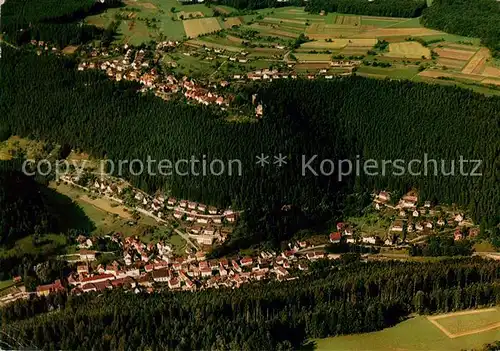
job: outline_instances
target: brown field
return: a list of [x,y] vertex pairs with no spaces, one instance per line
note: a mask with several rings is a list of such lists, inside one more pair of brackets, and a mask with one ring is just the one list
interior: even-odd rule
[[134,1],[130,0],[126,0],[125,3],[126,4],[132,6],[139,6],[143,7],[147,9],[157,9],[157,8],[154,4],[150,3],[147,3],[139,2],[136,0]]
[[181,20],[181,16],[184,19],[197,18],[204,17],[204,15],[203,13],[199,11],[191,12],[179,11],[181,12],[177,12],[177,18]]
[[224,8],[220,7],[216,6],[218,7],[213,8],[217,11],[223,14],[227,14],[231,13],[230,11]]
[[277,23],[292,23],[296,24],[305,25],[305,21],[290,19],[281,18],[269,17],[265,17],[264,20],[265,21]]
[[460,70],[465,66],[466,62],[467,61],[464,61],[452,59],[443,58],[439,57],[437,61],[438,65],[441,66],[446,66],[446,67]]
[[489,79],[485,79],[480,82],[483,84],[489,84],[496,85],[500,86],[500,80],[498,80],[487,78]]
[[413,58],[417,59],[422,57],[429,58],[432,56],[430,50],[418,42],[408,41],[410,42],[392,43],[389,44],[389,53],[383,55],[385,56],[406,58]]
[[61,51],[65,54],[71,55],[71,54],[75,53],[78,48],[78,46],[68,46],[66,47]]
[[347,47],[351,47],[354,48],[358,47],[367,48],[365,47],[371,48],[377,43],[377,39],[336,39],[331,42],[327,42],[323,40],[321,41],[313,41],[305,43],[300,47],[304,48],[317,49],[319,48],[330,49],[339,49]]
[[346,16],[338,15],[336,18],[335,23],[338,24],[342,25],[359,26],[361,22],[361,17],[359,16]]
[[330,62],[331,60],[331,55],[327,54],[318,54],[300,53],[296,53],[295,55],[298,61],[301,62],[306,63],[309,61],[313,63]]
[[225,19],[227,20],[223,22],[225,23],[224,24],[225,28],[231,28],[234,26],[240,26],[242,23],[241,19],[238,17],[230,17]]
[[476,81],[481,81],[485,78],[484,77],[480,75],[465,74],[457,73],[450,73],[442,71],[431,70],[427,70],[422,72],[421,73],[420,71],[419,76],[431,78],[437,78],[444,77],[449,78],[462,79]]
[[188,38],[195,38],[201,35],[215,32],[221,30],[220,24],[216,18],[202,18],[200,19],[184,20],[183,23],[186,34]]
[[489,50],[486,48],[481,48],[472,58],[466,66],[462,71],[462,73],[467,74],[478,74],[482,73],[485,68],[486,62],[486,61],[490,56]]
[[445,48],[437,48],[432,50],[438,54],[440,58],[445,58],[459,60],[466,61],[470,60],[475,53],[476,52],[455,49]]
[[227,35],[226,38],[227,39],[232,42],[239,43],[241,43],[243,40],[237,37],[231,35]]
[[368,30],[360,34],[357,38],[390,37],[399,36],[403,37],[407,37],[411,36],[415,37],[422,36],[437,35],[442,34],[442,32],[430,29],[424,28],[379,28]]
[[295,69],[316,69],[329,68],[331,64],[327,63],[299,63],[294,66]]
[[490,67],[486,67],[483,72],[483,75],[490,77],[493,77],[500,78],[500,70],[499,68],[488,66]]

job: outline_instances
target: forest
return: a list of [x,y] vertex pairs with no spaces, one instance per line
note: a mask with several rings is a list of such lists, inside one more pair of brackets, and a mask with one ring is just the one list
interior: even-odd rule
[[40,186],[34,179],[27,176],[20,172],[6,169],[0,166],[0,246],[7,246],[12,244],[16,240],[25,236],[37,233],[38,234],[50,232],[56,226],[57,222],[56,218],[47,204],[40,192]]
[[[321,226],[366,206],[370,199],[369,193],[376,189],[390,189],[401,194],[414,187],[419,190],[421,199],[442,203],[456,203],[471,211],[475,220],[491,228],[498,223],[500,190],[494,174],[498,152],[500,99],[488,97],[455,87],[434,86],[420,83],[373,80],[358,77],[340,78],[331,82],[281,81],[241,91],[239,100],[250,102],[253,92],[264,105],[265,117],[257,123],[229,123],[214,109],[175,102],[165,102],[152,96],[138,95],[134,84],[111,82],[98,72],[77,72],[73,60],[4,49],[5,59],[0,61],[0,110],[2,130],[9,130],[16,135],[55,142],[67,148],[78,148],[98,157],[106,157],[112,160],[150,159],[157,160],[201,159],[242,160],[242,175],[203,176],[174,174],[169,176],[123,173],[135,184],[149,193],[159,189],[178,198],[186,198],[222,207],[233,206],[244,210],[243,223],[234,236],[234,245],[241,247],[268,240],[276,245],[300,229]],[[302,174],[302,156],[339,160],[402,160],[422,159],[425,153],[429,159],[446,160],[445,171],[450,172],[452,159],[481,160],[481,177],[459,175],[456,164],[455,175],[441,176],[439,163],[419,164],[413,171],[421,171],[420,175],[400,174],[352,174],[339,178],[340,171],[336,168],[330,176],[318,176],[309,171]],[[283,167],[263,168],[255,165],[255,155],[286,155],[289,161]],[[312,165],[318,172],[319,164]]]
[[441,30],[450,33],[466,36],[481,38],[483,44],[489,48],[494,56],[500,56],[500,3],[495,0],[435,0],[430,7],[425,10],[421,19],[422,23],[427,27]]
[[303,6],[303,0],[293,0],[286,2],[275,0],[217,0],[217,4],[233,7],[237,9],[243,10],[247,9],[250,10],[254,10],[268,8],[273,8],[285,6]]
[[24,345],[41,349],[152,350],[168,349],[183,350],[203,349],[230,350],[295,350],[309,339],[373,331],[396,324],[412,313],[436,313],[489,306],[500,303],[500,262],[470,259],[446,260],[424,263],[396,262],[378,262],[364,263],[360,261],[334,264],[318,262],[311,272],[296,281],[252,284],[242,289],[205,290],[196,293],[168,292],[150,294],[137,294],[109,291],[102,293],[90,293],[79,296],[54,295],[47,298],[38,298],[25,302],[16,302],[0,311],[0,325],[5,334]]
[[122,6],[121,0],[108,0],[104,2],[92,0],[42,0],[8,0],[2,7],[1,31],[6,34],[6,39],[19,45],[34,39],[55,44],[60,48],[73,44],[80,44],[102,36],[104,31],[94,26],[84,25],[77,22],[90,14],[98,13],[107,8]]
[[364,15],[396,17],[416,17],[420,16],[427,5],[425,0],[384,0],[380,1],[352,0],[311,0],[306,3],[306,10],[315,13],[322,11]]

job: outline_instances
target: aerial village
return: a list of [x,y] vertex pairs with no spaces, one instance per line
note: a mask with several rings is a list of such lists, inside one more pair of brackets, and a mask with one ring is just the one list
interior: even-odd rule
[[[110,79],[117,81],[132,81],[141,84],[141,93],[152,92],[157,96],[165,100],[170,100],[174,98],[184,98],[189,102],[209,106],[214,106],[224,111],[230,107],[235,95],[227,88],[232,84],[244,83],[248,81],[271,81],[279,79],[295,79],[301,76],[308,79],[331,79],[335,76],[351,75],[362,62],[357,60],[338,60],[330,62],[330,69],[345,69],[342,73],[332,71],[326,68],[318,69],[317,73],[298,73],[293,70],[294,64],[289,62],[278,68],[266,68],[244,73],[235,73],[223,79],[214,80],[205,78],[197,79],[184,75],[180,76],[170,73],[163,73],[161,59],[166,52],[178,51],[187,56],[195,56],[200,59],[209,61],[217,59],[227,62],[248,63],[252,59],[247,57],[248,52],[226,53],[224,49],[184,47],[179,41],[165,41],[157,44],[154,50],[146,48],[139,49],[128,44],[108,48],[80,47],[78,52],[80,61],[77,67],[78,71],[93,70],[99,70],[106,74]],[[31,43],[39,55],[44,51],[58,55],[62,52],[45,42],[33,40]],[[263,114],[263,106],[254,100],[255,110],[255,117],[260,118]],[[176,62],[170,62],[170,67],[175,67]]]
[[[384,191],[374,194],[373,207],[375,211],[390,211],[398,214],[387,231],[387,237],[368,235],[349,221],[336,223],[336,231],[315,240],[290,241],[280,253],[270,250],[254,251],[253,255],[213,259],[207,259],[208,246],[225,240],[231,231],[222,231],[224,223],[231,224],[238,220],[238,213],[231,210],[222,210],[193,202],[158,196],[149,196],[138,190],[129,188],[126,183],[114,180],[99,181],[95,179],[84,185],[78,185],[79,180],[67,175],[62,181],[117,201],[125,201],[123,193],[129,193],[144,212],[152,215],[160,222],[171,213],[174,218],[185,224],[184,228],[199,245],[198,250],[187,247],[184,255],[176,255],[169,244],[161,241],[146,244],[138,237],[126,237],[119,233],[106,235],[104,239],[117,244],[120,249],[119,258],[108,264],[99,264],[100,251],[96,250],[96,238],[80,235],[76,238],[77,252],[63,257],[74,267],[64,280],[58,280],[50,284],[38,286],[34,292],[28,292],[18,276],[16,286],[0,298],[0,305],[27,298],[32,295],[43,296],[63,291],[78,294],[122,288],[135,293],[152,293],[163,290],[186,291],[226,288],[235,289],[246,283],[258,281],[282,281],[298,279],[309,270],[311,263],[319,259],[339,259],[341,254],[328,253],[327,245],[344,243],[370,247],[406,247],[411,243],[420,242],[440,228],[440,233],[453,233],[454,240],[466,240],[477,237],[479,230],[464,214],[439,210],[427,200],[419,208],[417,192],[411,192],[401,197],[396,204],[392,205],[390,192]],[[364,254],[364,260],[378,259],[375,255]],[[497,260],[500,256],[492,256]]]

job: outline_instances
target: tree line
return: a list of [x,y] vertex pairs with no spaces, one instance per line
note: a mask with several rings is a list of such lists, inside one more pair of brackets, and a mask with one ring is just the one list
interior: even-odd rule
[[92,0],[66,0],[62,2],[57,0],[9,0],[2,7],[1,31],[5,34],[7,40],[18,45],[24,44],[32,40],[48,42],[62,48],[68,45],[78,45],[92,40],[101,38],[105,31],[94,26],[78,23],[87,16],[101,12],[107,8],[123,6],[122,0],[108,0],[104,2]]
[[[76,72],[76,62],[70,59],[34,54],[5,48],[5,59],[0,62],[2,95],[0,99],[1,129],[26,137],[56,142],[68,149],[81,149],[97,157],[118,160],[146,159],[159,160],[219,159],[228,165],[230,160],[240,160],[242,173],[200,176],[193,174],[152,175],[125,167],[122,175],[144,190],[151,192],[161,189],[168,195],[195,200],[221,207],[233,206],[244,210],[242,225],[233,238],[238,247],[268,240],[277,244],[300,229],[313,227],[337,220],[348,213],[366,206],[374,189],[388,189],[402,193],[414,187],[420,191],[420,198],[438,203],[456,203],[471,211],[475,220],[491,227],[498,223],[500,191],[494,175],[499,136],[497,117],[500,110],[500,99],[487,97],[463,89],[408,82],[393,82],[355,77],[313,82],[303,80],[275,82],[258,86],[249,86],[238,92],[240,101],[250,102],[254,92],[264,107],[265,117],[257,123],[227,123],[223,112],[213,108],[188,105],[181,102],[165,102],[152,96],[142,96],[136,93],[137,86],[126,82],[114,83],[97,71]],[[441,164],[428,164],[428,175],[424,174],[424,163],[412,168],[421,175],[393,175],[390,169],[377,175],[353,172],[340,178],[340,171],[336,165],[333,174],[320,175],[320,160],[351,160],[354,168],[357,160],[402,160],[422,159],[425,152],[429,159],[446,160],[446,171],[450,170],[450,159],[482,160],[481,177],[461,176],[457,163],[454,176],[441,176]],[[287,165],[264,167],[256,166],[256,156],[262,154],[271,156],[281,154],[287,157]],[[312,169],[302,170],[304,157],[307,162],[313,156]]]
[[306,10],[314,13],[318,13],[321,11],[363,15],[396,17],[418,17],[427,6],[426,1],[424,0],[377,0],[373,1],[359,0],[311,0],[306,3]]
[[421,20],[422,24],[430,28],[438,29],[446,32],[466,36],[480,38],[483,44],[489,48],[494,56],[500,56],[500,6],[498,2],[493,0],[435,0],[429,8],[424,11]]
[[500,288],[496,282],[500,277],[500,263],[476,258],[427,263],[393,262],[342,262],[312,265],[312,271],[295,281],[251,284],[239,289],[204,290],[196,293],[184,292],[167,292],[148,294],[137,294],[114,291],[76,296],[57,295],[15,303],[0,310],[0,324],[5,334],[27,346],[45,349],[125,349],[226,350],[297,350],[307,339],[374,331],[396,324],[412,313],[437,313],[489,306],[500,303]]

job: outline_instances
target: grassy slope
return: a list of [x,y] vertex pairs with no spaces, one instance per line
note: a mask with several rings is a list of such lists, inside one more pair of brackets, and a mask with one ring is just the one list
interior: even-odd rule
[[500,339],[500,330],[494,330],[476,334],[450,339],[443,333],[433,325],[424,316],[419,316],[403,322],[393,327],[376,332],[356,335],[341,336],[337,337],[314,340],[316,349],[319,350],[391,350],[425,350],[448,351],[479,348],[486,343]]

